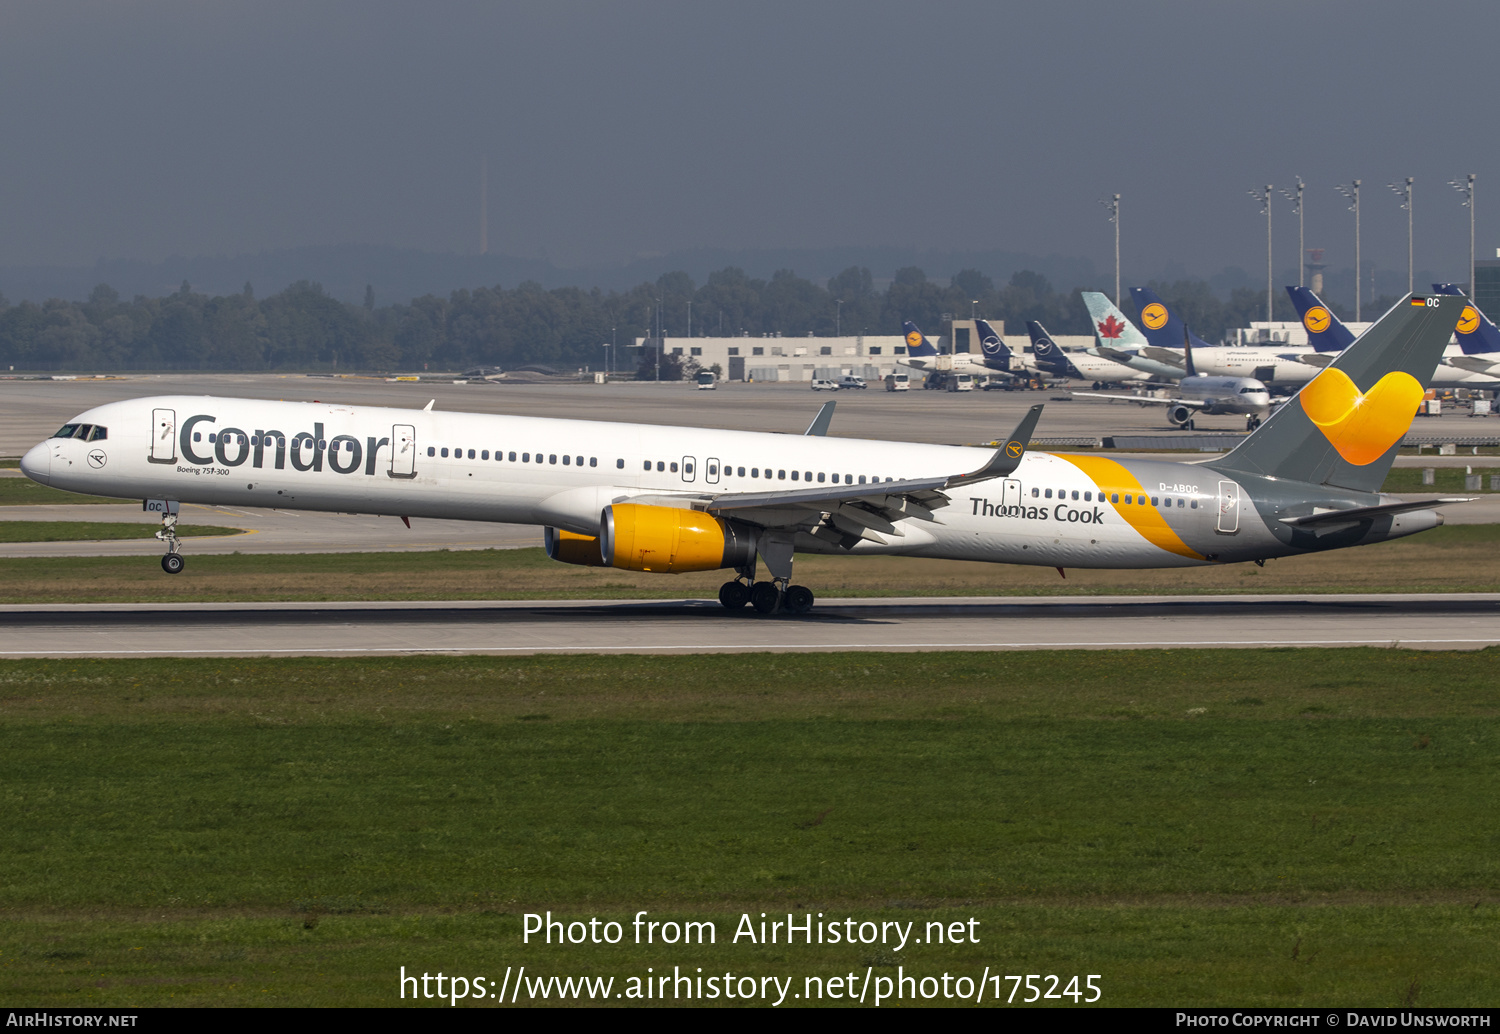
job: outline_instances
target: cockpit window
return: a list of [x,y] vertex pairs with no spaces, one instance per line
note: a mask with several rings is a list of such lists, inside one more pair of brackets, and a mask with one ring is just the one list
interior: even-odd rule
[[99,425],[95,425],[87,440],[90,441],[101,441],[107,439],[107,428]]
[[80,425],[74,424],[66,424],[53,434],[52,438],[60,438],[64,439],[73,438],[78,430]]

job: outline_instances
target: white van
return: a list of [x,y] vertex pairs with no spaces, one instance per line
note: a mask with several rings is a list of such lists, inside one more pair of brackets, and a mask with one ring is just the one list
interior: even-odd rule
[[948,391],[953,392],[972,391],[974,387],[974,380],[971,374],[964,373],[952,375],[949,379],[947,386]]
[[811,386],[814,391],[822,390],[839,391],[839,385],[837,381],[825,378],[817,378],[812,381]]
[[909,374],[899,372],[886,375],[884,379],[885,389],[889,392],[910,390]]
[[717,376],[711,371],[704,370],[698,373],[695,378],[698,390],[716,390],[716,386]]

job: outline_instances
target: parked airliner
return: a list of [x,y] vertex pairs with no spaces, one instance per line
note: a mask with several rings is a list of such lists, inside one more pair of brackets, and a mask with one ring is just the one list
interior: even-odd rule
[[[22,471],[36,481],[73,492],[137,499],[162,517],[166,572],[184,568],[176,528],[181,503],[265,507],[541,525],[548,554],[560,562],[664,573],[726,569],[735,575],[718,593],[725,607],[804,613],[814,604],[811,590],[791,583],[794,554],[895,554],[1067,568],[1138,568],[1208,566],[1297,555],[1402,537],[1441,524],[1440,497],[1402,503],[1379,491],[1465,301],[1459,296],[1405,298],[1303,390],[1221,460],[1200,464],[1033,452],[1028,445],[1042,410],[1034,406],[996,449],[829,438],[821,415],[805,435],[462,413],[189,396],[150,397],[104,404],[76,415],[22,457]],[[770,578],[756,580],[761,561]]]

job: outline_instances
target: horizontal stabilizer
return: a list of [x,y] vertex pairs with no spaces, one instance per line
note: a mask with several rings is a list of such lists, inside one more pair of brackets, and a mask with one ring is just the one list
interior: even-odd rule
[[1356,522],[1377,517],[1433,508],[1440,505],[1447,505],[1475,501],[1476,497],[1450,497],[1415,501],[1401,502],[1354,508],[1329,510],[1299,517],[1282,518],[1281,523],[1297,527],[1330,523]]

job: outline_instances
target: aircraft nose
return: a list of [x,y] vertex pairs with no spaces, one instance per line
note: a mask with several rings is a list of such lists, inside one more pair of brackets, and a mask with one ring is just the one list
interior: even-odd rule
[[33,480],[45,485],[49,483],[50,477],[50,464],[51,452],[47,442],[42,442],[32,447],[20,460],[20,468],[25,475]]

